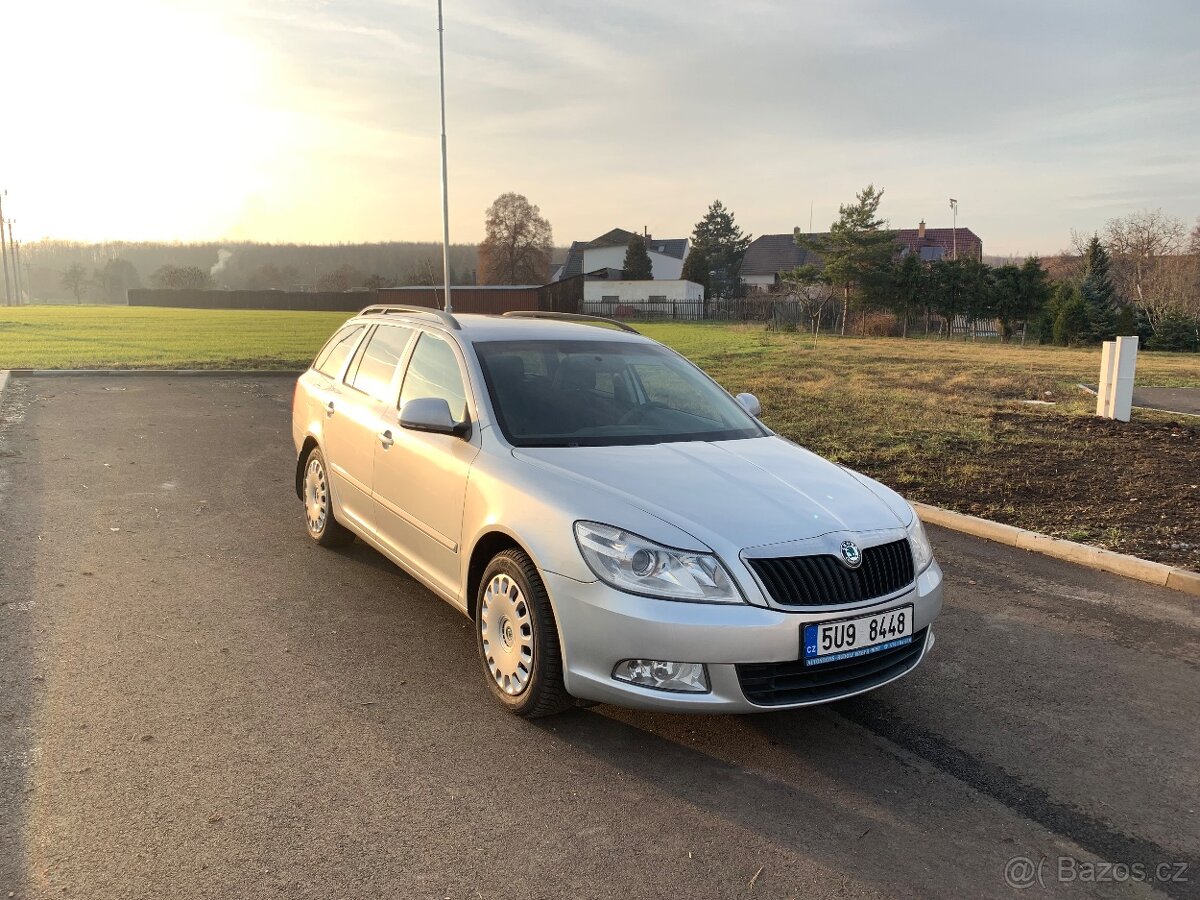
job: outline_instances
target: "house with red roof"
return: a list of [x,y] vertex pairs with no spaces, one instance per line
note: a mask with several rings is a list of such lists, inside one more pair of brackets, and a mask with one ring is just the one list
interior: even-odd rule
[[[823,262],[819,253],[797,245],[795,238],[799,235],[817,241],[828,237],[828,233],[803,233],[797,228],[793,233],[761,235],[750,244],[744,256],[740,273],[743,281],[753,289],[768,290],[777,283],[779,274],[803,265],[821,266]],[[981,260],[983,251],[981,238],[968,228],[928,228],[922,220],[915,229],[902,229],[895,231],[897,259],[915,253],[924,262],[955,258],[970,258]]]

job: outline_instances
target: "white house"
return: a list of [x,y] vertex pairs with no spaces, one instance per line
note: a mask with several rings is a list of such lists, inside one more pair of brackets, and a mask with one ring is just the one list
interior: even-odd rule
[[[635,233],[617,228],[591,241],[585,242],[573,242],[563,265],[551,273],[553,281],[603,269],[623,269],[627,245]],[[651,236],[646,236],[647,251],[652,265],[653,280],[676,280],[680,278],[684,260],[690,247],[688,238],[656,239]]]

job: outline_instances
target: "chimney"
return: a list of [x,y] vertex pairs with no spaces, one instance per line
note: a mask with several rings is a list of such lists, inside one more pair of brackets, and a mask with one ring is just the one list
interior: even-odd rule
[[924,239],[926,230],[926,224],[923,219],[919,222],[918,229],[918,235],[919,239]]

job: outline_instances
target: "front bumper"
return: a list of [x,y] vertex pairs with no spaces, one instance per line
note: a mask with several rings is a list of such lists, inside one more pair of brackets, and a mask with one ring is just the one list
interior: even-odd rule
[[[809,623],[866,614],[911,603],[914,608],[913,632],[924,631],[924,645],[912,666],[875,683],[815,702],[827,702],[873,689],[912,671],[933,643],[931,625],[942,605],[942,573],[935,560],[907,591],[863,604],[791,611],[747,605],[700,604],[646,598],[618,591],[598,581],[585,583],[554,573],[543,573],[558,623],[566,689],[575,697],[634,708],[687,712],[747,712],[777,710],[812,705],[808,702],[762,705],[750,702],[741,689],[736,664],[788,662],[800,659],[802,626]],[[612,679],[615,663],[631,657],[707,664],[711,691],[702,694],[660,691]]]

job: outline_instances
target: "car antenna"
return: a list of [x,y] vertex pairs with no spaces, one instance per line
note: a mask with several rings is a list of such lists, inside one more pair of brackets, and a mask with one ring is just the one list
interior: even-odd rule
[[447,154],[444,61],[442,0],[438,0],[438,27],[441,125],[441,175],[442,197],[443,241],[444,308],[447,313],[452,313],[449,254],[448,189]]

